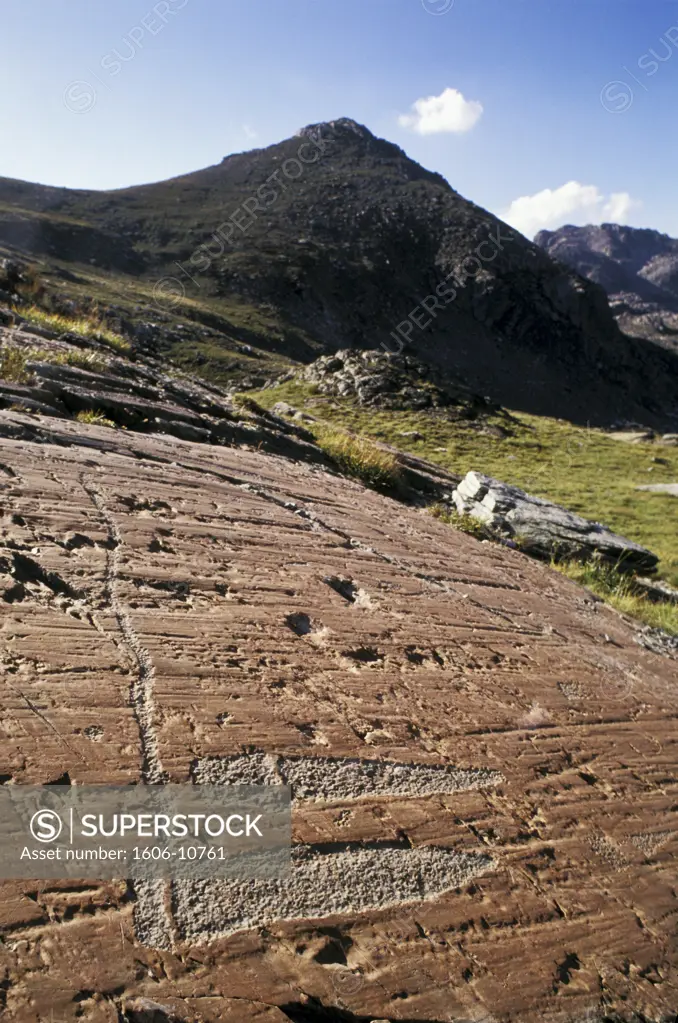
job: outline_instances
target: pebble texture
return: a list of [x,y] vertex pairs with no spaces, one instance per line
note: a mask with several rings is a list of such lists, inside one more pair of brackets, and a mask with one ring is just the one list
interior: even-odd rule
[[144,1012],[193,1023],[282,1023],[307,1020],[497,1021],[668,1020],[676,1005],[677,683],[676,656],[646,648],[640,629],[521,552],[478,540],[312,465],[253,450],[212,446],[0,411],[0,657],[0,774],[5,783],[197,781],[263,766],[297,787],[293,819],[297,881],[266,899],[243,893],[235,929],[225,889],[118,882],[3,882],[0,900],[0,1002],[4,1019],[23,1023],[140,1021]]

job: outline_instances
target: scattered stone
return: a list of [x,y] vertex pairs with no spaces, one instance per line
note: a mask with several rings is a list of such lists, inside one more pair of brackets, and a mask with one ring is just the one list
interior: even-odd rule
[[651,442],[655,439],[655,435],[653,431],[614,431],[608,435],[613,439],[630,443],[638,443]]
[[655,653],[673,658],[678,658],[678,636],[672,635],[659,628],[647,627],[640,630],[636,637],[636,641],[643,646]]
[[284,401],[279,401],[273,406],[271,411],[275,414],[281,416],[292,416],[296,414],[298,410]]
[[655,554],[632,541],[615,534],[602,525],[579,516],[551,502],[529,495],[518,487],[509,485],[477,472],[469,472],[453,493],[452,497],[459,513],[472,516],[494,532],[518,540],[523,551],[542,558],[587,559],[595,556],[627,572],[654,570],[659,560]]
[[655,484],[637,486],[635,489],[641,491],[646,491],[656,493],[662,493],[677,497],[678,497],[678,483],[659,483]]
[[640,590],[642,594],[654,601],[678,603],[678,590],[662,580],[658,579],[652,579],[640,576],[636,576],[633,581],[635,588]]

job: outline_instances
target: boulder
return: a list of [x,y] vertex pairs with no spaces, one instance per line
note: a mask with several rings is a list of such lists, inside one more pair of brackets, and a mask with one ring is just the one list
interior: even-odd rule
[[659,560],[655,554],[632,541],[613,533],[603,525],[583,518],[551,502],[528,494],[516,486],[512,486],[480,473],[471,471],[467,474],[451,495],[459,513],[473,517],[487,526],[490,531],[517,540],[525,552],[541,558],[578,559],[599,558],[625,571],[653,571]]

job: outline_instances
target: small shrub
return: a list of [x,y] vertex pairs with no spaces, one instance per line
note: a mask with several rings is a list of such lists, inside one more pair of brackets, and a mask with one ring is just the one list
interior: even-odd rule
[[343,472],[360,480],[369,486],[381,489],[392,490],[397,488],[401,474],[399,463],[395,455],[379,447],[369,440],[349,433],[341,429],[323,426],[316,434],[316,442],[332,459]]
[[13,347],[3,347],[0,351],[0,378],[15,383],[23,384],[29,382],[30,376],[26,369],[27,353],[23,350]]
[[107,418],[101,413],[94,410],[84,410],[76,414],[76,420],[81,423],[92,425],[104,426],[112,428],[116,428],[116,423],[113,421]]

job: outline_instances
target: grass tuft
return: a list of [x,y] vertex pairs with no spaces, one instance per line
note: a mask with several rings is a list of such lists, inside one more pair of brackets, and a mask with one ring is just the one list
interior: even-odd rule
[[84,410],[76,414],[76,420],[81,423],[91,425],[105,426],[112,428],[116,428],[116,423],[106,417],[101,413],[94,410]]
[[129,354],[131,350],[131,344],[125,338],[110,329],[101,321],[92,316],[70,317],[61,314],[45,311],[35,306],[20,310],[22,316],[30,322],[44,327],[57,333],[73,333],[86,339],[103,343],[120,354]]
[[26,364],[28,360],[26,352],[18,348],[10,347],[3,347],[0,351],[0,378],[13,383],[23,384],[29,382],[30,376],[26,368]]
[[247,395],[237,393],[239,394],[234,395],[233,401],[235,406],[258,416],[266,415],[267,411],[260,403]]
[[429,514],[454,528],[480,539],[493,538],[489,530],[477,519],[470,515],[465,514],[461,514],[443,504],[437,503],[427,509]]
[[341,428],[322,426],[315,433],[316,443],[335,463],[341,471],[361,481],[367,485],[378,489],[395,490],[400,482],[401,472],[397,458],[389,452],[384,450],[365,438],[351,434]]
[[634,585],[633,577],[619,572],[612,566],[597,561],[578,562],[572,561],[554,562],[550,566],[575,582],[585,587],[606,603],[622,613],[637,619],[655,628],[659,628],[672,635],[678,635],[678,605],[667,601],[654,601],[638,593]]
[[86,370],[95,373],[104,373],[109,367],[109,363],[106,358],[94,352],[83,352],[75,350],[56,355],[51,361],[56,364],[61,365],[66,365]]

